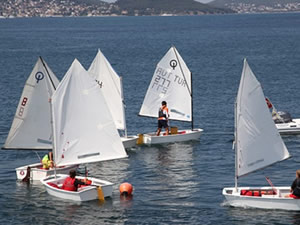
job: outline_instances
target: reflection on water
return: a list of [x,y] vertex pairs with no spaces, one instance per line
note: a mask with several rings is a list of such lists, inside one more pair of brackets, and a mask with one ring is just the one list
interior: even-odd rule
[[234,224],[286,224],[290,224],[299,225],[300,223],[300,216],[299,212],[292,211],[276,210],[266,210],[262,209],[246,208],[236,208],[228,206],[223,206],[227,208],[226,209],[228,218],[230,218],[230,222]]

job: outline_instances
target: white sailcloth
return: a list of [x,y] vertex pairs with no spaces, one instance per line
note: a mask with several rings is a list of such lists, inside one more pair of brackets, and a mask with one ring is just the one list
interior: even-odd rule
[[168,105],[170,113],[170,119],[184,121],[192,121],[191,88],[191,73],[179,53],[173,45],[165,55],[160,61],[157,66],[143,102],[142,106],[140,110],[139,115],[143,116],[152,117],[158,117],[158,111],[162,101],[166,101]]
[[53,95],[52,100],[53,133],[54,141],[54,159],[57,166],[77,164],[108,160],[126,157],[127,155],[124,148],[107,105],[98,84],[94,80],[76,59],[75,59]]
[[266,104],[265,100],[265,96],[260,85],[245,59],[237,97],[236,121],[237,161],[237,172],[236,176],[238,177],[268,166],[276,162],[289,158],[289,153],[276,128]]
[[109,62],[99,49],[97,54],[89,68],[88,72],[94,77],[101,88],[103,95],[105,98],[115,123],[117,129],[126,130],[125,115],[122,92],[121,85],[121,80],[117,73],[114,70]]
[[50,106],[49,100],[59,82],[55,75],[41,57],[37,61],[24,87],[15,115],[12,125],[5,143],[4,148],[23,149],[52,149],[52,138]]

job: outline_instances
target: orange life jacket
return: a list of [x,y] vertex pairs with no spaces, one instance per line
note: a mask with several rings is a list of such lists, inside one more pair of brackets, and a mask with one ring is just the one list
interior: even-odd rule
[[159,112],[158,120],[167,120],[169,116],[168,109],[167,107],[160,107]]
[[76,187],[74,186],[75,178],[67,177],[64,182],[62,188],[62,189],[70,191],[76,191]]

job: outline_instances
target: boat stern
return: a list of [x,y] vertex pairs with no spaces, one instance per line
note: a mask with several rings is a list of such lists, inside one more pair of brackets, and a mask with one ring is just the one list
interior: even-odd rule
[[[63,186],[64,180],[69,176],[67,175],[61,174],[57,174],[55,178],[55,176],[50,176],[41,180],[41,181],[46,188],[47,192],[51,195],[60,198],[68,200],[76,201],[80,202],[85,201],[95,200],[99,198],[98,196],[98,192],[97,188],[100,186],[104,197],[110,197],[112,196],[113,188],[113,183],[95,178],[87,177],[87,179],[92,181],[91,185],[83,186],[78,189],[78,191],[69,191],[62,189],[62,184]],[[85,177],[80,177],[78,176],[75,178],[80,179],[85,179]]]

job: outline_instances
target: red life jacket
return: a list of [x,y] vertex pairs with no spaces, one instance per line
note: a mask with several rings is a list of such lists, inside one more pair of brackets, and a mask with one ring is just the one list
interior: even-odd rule
[[70,191],[76,191],[76,187],[74,186],[75,178],[67,177],[64,182],[62,188],[62,189]]

